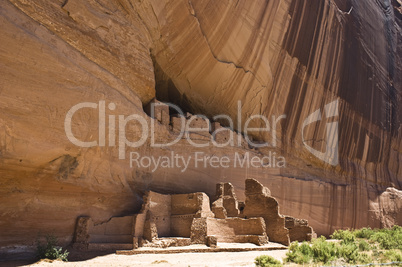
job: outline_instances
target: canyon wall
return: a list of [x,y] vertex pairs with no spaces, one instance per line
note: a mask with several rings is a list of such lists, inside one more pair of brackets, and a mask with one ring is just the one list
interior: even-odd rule
[[[402,177],[402,108],[402,17],[401,0],[219,0],[71,0],[45,1],[9,0],[0,2],[0,202],[0,246],[4,251],[18,252],[33,244],[38,236],[53,232],[65,245],[71,241],[77,216],[89,216],[99,224],[114,216],[131,214],[139,211],[145,190],[167,193],[205,192],[212,197],[217,182],[231,182],[238,190],[237,195],[244,200],[244,179],[255,178],[270,189],[280,206],[280,213],[306,219],[318,234],[328,235],[337,228],[382,227],[402,223],[400,216]],[[257,150],[234,147],[217,147],[195,148],[184,139],[173,146],[157,148],[151,146],[149,138],[140,148],[127,150],[125,160],[119,159],[118,134],[112,135],[107,126],[106,142],[102,145],[99,118],[103,100],[106,116],[113,115],[117,123],[120,115],[136,114],[149,123],[153,121],[142,109],[155,96],[161,100],[175,103],[187,111],[204,114],[209,117],[219,114],[228,114],[234,121],[234,129],[243,133],[245,120],[253,115],[276,116],[276,132],[252,132],[253,139],[268,141],[271,147]],[[286,168],[216,168],[191,165],[185,172],[178,168],[153,169],[130,166],[129,151],[149,156],[169,156],[173,153],[193,157],[195,152],[233,158],[237,154],[266,155],[271,151],[286,158]],[[72,132],[80,141],[98,141],[98,146],[84,148],[74,145],[65,133],[65,116],[73,106],[84,102],[96,103],[96,108],[82,109],[73,116]],[[339,161],[332,165],[319,160],[306,149],[307,145],[318,151],[325,151],[328,144],[332,145],[337,132],[325,125],[338,121],[339,143]],[[310,114],[337,100],[339,116],[305,126],[304,121]],[[153,131],[158,141],[172,140],[176,135],[165,126],[157,123]],[[137,123],[129,123],[126,128],[127,140],[138,140],[143,128]],[[261,122],[253,121],[253,127],[262,126]],[[238,117],[238,100],[242,111]]]

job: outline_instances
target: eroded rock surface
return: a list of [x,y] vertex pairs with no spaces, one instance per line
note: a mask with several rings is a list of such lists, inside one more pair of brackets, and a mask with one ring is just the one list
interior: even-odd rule
[[[18,251],[23,245],[32,246],[39,233],[53,231],[65,245],[71,241],[77,216],[86,215],[97,223],[140,210],[143,193],[151,189],[169,193],[205,192],[213,197],[216,182],[232,182],[239,198],[244,199],[244,177],[255,177],[270,188],[281,207],[281,213],[308,220],[318,234],[329,234],[336,228],[380,227],[401,224],[399,198],[392,190],[401,190],[402,132],[401,123],[402,65],[401,1],[319,0],[306,1],[290,0],[225,1],[207,0],[82,1],[10,0],[0,2],[0,202],[0,245],[3,251]],[[107,115],[136,114],[151,122],[142,109],[157,95],[160,100],[175,102],[187,110],[208,115],[227,114],[233,118],[238,132],[246,119],[254,114],[287,116],[277,123],[277,134],[273,137],[263,132],[253,134],[255,139],[276,143],[274,151],[286,157],[286,169],[245,168],[190,168],[184,173],[179,169],[157,170],[130,168],[128,160],[118,160],[119,149],[107,142],[103,147],[79,148],[68,140],[64,128],[65,116],[71,107],[79,103],[106,100]],[[339,106],[339,145],[339,164],[335,167],[318,160],[303,146],[301,130],[307,145],[324,152],[327,144],[326,120],[303,129],[303,122],[308,115],[337,99]],[[183,140],[170,149],[150,148],[149,141],[135,151],[144,155],[170,155],[171,151],[187,156],[196,151],[221,156],[249,151],[247,147],[196,149]],[[78,139],[86,141],[99,140],[99,112],[95,109],[85,109],[74,115],[73,132]],[[175,136],[164,124],[156,124],[156,140],[166,140]],[[142,131],[137,124],[127,125],[127,139],[136,140]],[[242,100],[242,123],[237,123],[237,100]],[[254,156],[268,151],[250,151]],[[117,106],[113,111],[108,105],[112,102]]]

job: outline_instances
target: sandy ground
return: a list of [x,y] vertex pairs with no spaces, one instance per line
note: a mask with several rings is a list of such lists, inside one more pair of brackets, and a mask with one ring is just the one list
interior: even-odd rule
[[129,255],[120,255],[112,254],[103,256],[99,256],[85,261],[65,262],[56,261],[51,263],[43,261],[29,265],[23,265],[36,267],[43,266],[61,266],[65,267],[72,266],[151,266],[155,267],[172,266],[250,266],[254,266],[254,260],[257,256],[264,255],[269,255],[281,260],[285,257],[287,250],[275,250],[273,251],[262,251],[240,252],[227,252],[205,253],[189,253],[167,254],[151,254]]

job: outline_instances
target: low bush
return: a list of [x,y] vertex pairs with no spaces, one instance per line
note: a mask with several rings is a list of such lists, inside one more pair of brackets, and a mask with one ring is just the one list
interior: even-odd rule
[[336,244],[332,242],[327,242],[325,237],[321,236],[321,237],[314,240],[312,244],[312,247],[314,262],[321,262],[325,264],[336,259],[338,255],[338,253],[337,244]]
[[362,228],[354,231],[354,235],[358,238],[370,239],[370,238],[375,232],[375,230],[373,230],[370,228]]
[[259,267],[278,267],[282,266],[281,262],[277,260],[271,256],[265,255],[264,255],[257,257],[255,260],[255,265]]
[[358,244],[359,250],[362,251],[369,251],[371,247],[370,247],[369,243],[364,240],[360,240]]
[[380,246],[380,248],[389,250],[390,249],[402,249],[402,227],[398,226],[395,226],[390,229],[376,229],[372,230],[371,228],[364,228],[357,230],[352,231],[348,230],[336,230],[330,237],[334,239],[340,240],[344,243],[352,243],[356,241],[356,238],[361,238],[368,239],[368,242],[372,243],[372,244],[377,242]]
[[354,233],[349,230],[336,230],[331,236],[332,239],[342,240],[342,243],[348,244],[346,243],[351,243],[355,242],[356,238]]
[[344,258],[348,263],[357,263],[357,262],[359,258],[359,254],[357,245],[353,243],[341,243],[339,246],[338,251],[338,255],[336,256]]
[[358,255],[357,262],[363,264],[367,264],[373,262],[372,258],[366,253],[359,253]]
[[[402,255],[400,251],[396,250],[391,250],[387,251],[383,254],[385,259],[385,261],[398,262],[402,262]],[[400,264],[395,264],[395,266],[402,266],[402,263],[398,263]]]
[[58,242],[56,237],[52,235],[48,235],[45,237],[46,241],[43,245],[38,239],[37,242],[37,255],[39,259],[44,259],[57,260],[68,261],[67,257],[69,253],[66,249],[63,253],[62,248],[62,247],[57,246],[57,242]]
[[[300,264],[322,263],[327,264],[342,262],[349,264],[366,264],[376,262],[393,262],[396,267],[397,262],[402,262],[402,227],[395,226],[390,229],[377,229],[363,228],[359,230],[337,230],[330,237],[334,239],[340,240],[340,242],[329,242],[323,237],[318,238],[309,243],[305,242],[301,244],[297,242],[292,243],[287,254],[286,262],[292,262]],[[364,253],[361,251],[372,251],[368,253]]]
[[299,264],[304,264],[309,263],[312,261],[313,257],[313,253],[312,249],[308,243],[307,242],[303,242],[303,243],[299,245],[300,244],[296,241],[290,245],[289,250],[286,255],[288,257],[284,260],[287,262],[293,262]]
[[370,238],[372,240],[379,243],[380,247],[380,248],[389,250],[392,249],[402,249],[402,227],[398,226],[394,226],[393,228],[389,229],[381,229],[375,232]]

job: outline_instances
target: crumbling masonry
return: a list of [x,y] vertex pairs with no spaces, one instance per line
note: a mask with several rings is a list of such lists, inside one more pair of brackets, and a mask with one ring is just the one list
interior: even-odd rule
[[244,203],[237,200],[233,186],[229,183],[221,183],[217,184],[216,196],[211,209],[209,197],[204,193],[179,194],[167,195],[149,191],[145,194],[142,209],[138,214],[122,217],[113,217],[107,222],[97,225],[88,217],[79,217],[77,222],[73,246],[79,249],[99,250],[114,249],[135,249],[141,246],[157,247],[184,246],[192,244],[205,244],[214,248],[218,242],[233,243],[253,243],[257,245],[265,245],[268,240],[286,245],[293,241],[311,240],[315,234],[313,230],[306,221],[280,215],[278,202],[271,195],[269,189],[253,179],[247,179],[245,190],[246,199]]

